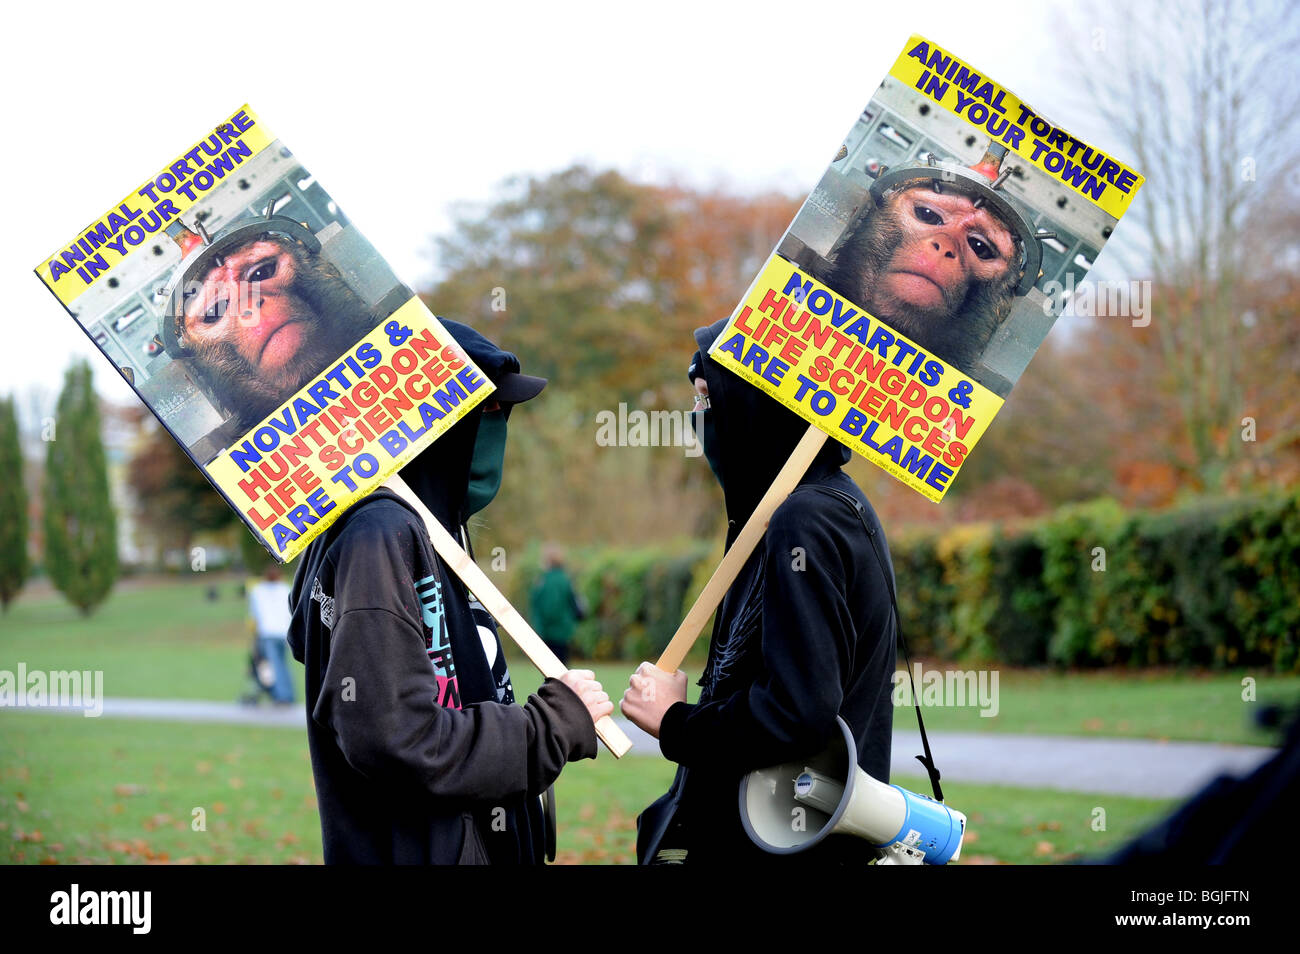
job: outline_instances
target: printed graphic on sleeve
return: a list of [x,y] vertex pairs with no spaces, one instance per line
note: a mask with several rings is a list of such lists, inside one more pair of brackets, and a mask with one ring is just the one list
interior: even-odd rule
[[450,644],[442,592],[441,582],[436,575],[430,575],[416,582],[415,587],[421,605],[422,617],[425,628],[426,650],[438,683],[438,703],[444,707],[462,709],[461,699],[453,656]]
[[310,593],[310,599],[319,603],[319,614],[322,625],[327,630],[332,630],[334,622],[334,611],[335,603],[334,598],[325,593],[318,577],[313,580],[313,584]]
[[469,592],[470,608],[483,648],[486,660],[491,670],[498,703],[513,704],[515,700],[509,669],[502,651],[496,622],[477,597]]

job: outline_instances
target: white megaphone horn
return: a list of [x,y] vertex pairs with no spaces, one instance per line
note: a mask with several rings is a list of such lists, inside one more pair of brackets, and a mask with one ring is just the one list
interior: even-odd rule
[[959,858],[967,816],[933,799],[875,779],[857,766],[857,746],[845,719],[836,716],[840,734],[818,755],[754,771],[741,779],[739,795],[741,818],[747,834],[761,849],[778,854],[791,854],[809,849],[835,833],[861,837],[884,853],[876,864],[945,864]]

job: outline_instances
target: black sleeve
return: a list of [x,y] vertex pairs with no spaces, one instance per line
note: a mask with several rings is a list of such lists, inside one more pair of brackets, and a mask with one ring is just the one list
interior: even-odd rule
[[[687,766],[703,764],[746,772],[816,751],[836,732],[835,718],[841,706],[844,685],[851,670],[858,629],[848,607],[846,563],[850,557],[844,531],[810,495],[793,495],[775,512],[765,536],[766,565],[762,612],[762,644],[763,676],[747,690],[708,704],[677,703],[666,712],[660,731],[660,750],[671,760]],[[882,577],[878,598],[889,602]]]
[[596,757],[598,741],[593,720],[579,696],[555,678],[547,678],[537,692],[530,696],[525,709],[529,714],[529,754],[528,795],[538,795],[545,791],[559,776],[564,765],[569,761]]
[[436,680],[425,649],[419,605],[413,583],[414,538],[377,522],[368,522],[340,539],[335,580],[335,611],[326,671],[312,719],[332,730],[342,754],[359,773],[395,784],[415,786],[433,795],[485,800],[540,793],[554,780],[565,761],[595,755],[595,728],[581,700],[563,684],[549,679],[524,707],[484,702],[459,711],[438,705]]

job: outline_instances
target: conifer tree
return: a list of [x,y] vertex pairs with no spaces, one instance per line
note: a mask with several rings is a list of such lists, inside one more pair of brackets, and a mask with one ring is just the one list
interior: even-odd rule
[[7,611],[9,603],[23,587],[30,569],[27,546],[28,528],[28,498],[24,482],[24,464],[13,396],[0,399],[0,476],[0,544],[0,608]]
[[85,616],[107,597],[118,575],[116,517],[110,497],[106,456],[101,435],[100,417],[90,366],[83,360],[66,371],[64,386],[59,398],[54,430],[49,435],[44,487],[45,568],[52,582]]

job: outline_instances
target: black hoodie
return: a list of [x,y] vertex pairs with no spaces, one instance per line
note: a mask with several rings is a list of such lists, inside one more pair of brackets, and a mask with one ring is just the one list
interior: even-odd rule
[[[774,513],[764,537],[728,591],[716,616],[698,704],[676,703],[663,717],[659,743],[665,756],[681,765],[671,789],[638,819],[638,859],[646,864],[655,848],[687,849],[686,863],[731,864],[817,862],[835,858],[863,862],[874,856],[863,841],[836,837],[800,855],[779,856],[762,853],[743,832],[739,808],[739,782],[747,772],[819,751],[837,732],[835,715],[844,716],[858,743],[858,764],[876,779],[889,781],[896,626],[891,605],[892,564],[878,518],[857,484],[841,470],[851,454],[843,444],[828,439],[797,488]],[[725,320],[694,333],[710,402],[704,445],[724,489],[730,545],[807,428],[807,422],[706,356],[711,344],[726,324]],[[883,561],[876,553],[862,519],[878,540]]]
[[[477,626],[465,587],[433,551],[419,515],[385,487],[361,500],[307,548],[296,573],[291,594],[293,619],[288,638],[294,657],[305,665],[308,736],[327,863],[398,864],[541,863],[544,837],[539,796],[569,760],[596,757],[595,727],[580,699],[562,683],[549,678],[525,706],[498,703],[501,676],[494,677],[487,652],[501,660],[499,639]],[[401,470],[402,477],[454,537],[464,521],[471,459],[481,411],[477,407]],[[468,327],[444,319],[444,325],[490,379],[519,368],[517,360]]]

